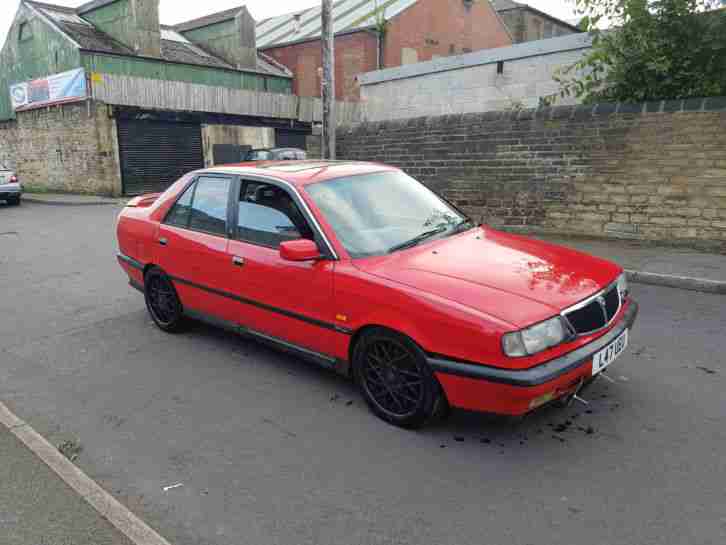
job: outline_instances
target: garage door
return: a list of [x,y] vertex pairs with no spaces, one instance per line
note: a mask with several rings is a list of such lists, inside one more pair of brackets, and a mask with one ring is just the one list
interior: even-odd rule
[[119,150],[124,194],[131,195],[163,191],[184,174],[204,167],[201,131],[200,124],[189,124],[153,121],[118,120]]

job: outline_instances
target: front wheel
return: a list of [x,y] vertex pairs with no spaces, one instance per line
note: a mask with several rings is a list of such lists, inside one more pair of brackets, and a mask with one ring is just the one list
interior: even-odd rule
[[442,390],[427,363],[424,352],[407,337],[386,329],[375,329],[363,333],[356,345],[353,354],[353,366],[355,378],[368,405],[375,414],[384,420],[397,426],[410,429],[420,428],[437,412],[437,408],[445,405]]
[[152,268],[146,274],[144,278],[144,289],[145,299],[148,311],[156,325],[165,332],[173,333],[179,331],[183,323],[183,311],[181,303],[171,281],[165,273],[160,269],[156,268]]

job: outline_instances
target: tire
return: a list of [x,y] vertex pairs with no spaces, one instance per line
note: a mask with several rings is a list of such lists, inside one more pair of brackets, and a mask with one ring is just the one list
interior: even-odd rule
[[417,429],[423,426],[439,411],[448,406],[440,386],[428,365],[423,351],[410,339],[400,334],[386,329],[376,328],[364,332],[355,345],[353,353],[353,369],[354,377],[369,408],[381,419],[396,426],[408,429]]
[[154,323],[162,330],[168,333],[175,333],[180,331],[184,322],[183,307],[174,287],[168,276],[160,268],[152,268],[144,275],[144,292],[147,309]]
[[15,198],[10,198],[7,200],[7,204],[12,206],[16,206],[20,205],[21,199],[20,197],[13,197]]

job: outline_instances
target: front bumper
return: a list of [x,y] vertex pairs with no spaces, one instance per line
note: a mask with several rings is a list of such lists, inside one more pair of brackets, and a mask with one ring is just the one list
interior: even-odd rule
[[428,361],[445,391],[450,404],[463,409],[513,415],[525,414],[541,405],[575,391],[578,387],[592,378],[592,356],[613,341],[626,329],[632,328],[639,310],[638,304],[630,298],[622,318],[608,332],[588,344],[558,358],[532,368],[523,370],[510,370],[478,364],[455,361],[437,357],[429,357]]

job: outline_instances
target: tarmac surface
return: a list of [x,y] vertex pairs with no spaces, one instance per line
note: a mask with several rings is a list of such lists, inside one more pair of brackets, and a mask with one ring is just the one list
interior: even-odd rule
[[[542,410],[517,424],[484,415],[457,412],[448,420],[416,433],[387,426],[368,411],[352,383],[248,340],[196,323],[181,335],[166,335],[151,326],[141,295],[130,288],[115,260],[114,226],[117,206],[56,207],[27,203],[18,208],[0,205],[0,351],[0,399],[53,444],[78,446],[76,465],[174,544],[454,544],[716,545],[726,543],[726,414],[724,344],[726,297],[654,286],[632,286],[642,309],[627,351],[609,371],[614,383],[599,380],[584,396],[591,404]],[[4,432],[0,434],[0,529],[24,545],[55,528],[69,528],[47,538],[43,545],[84,545],[83,536],[98,530],[98,543],[124,543],[104,523],[65,495],[66,490],[27,456],[27,451]],[[44,496],[59,514],[26,518]]]

